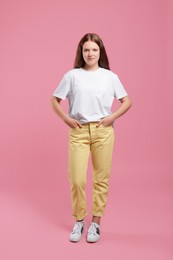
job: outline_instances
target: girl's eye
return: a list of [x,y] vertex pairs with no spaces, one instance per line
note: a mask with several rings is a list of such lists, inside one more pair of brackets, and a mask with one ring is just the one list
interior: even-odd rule
[[[89,49],[84,49],[84,52],[89,52]],[[99,49],[94,49],[91,51],[97,52],[98,50]]]

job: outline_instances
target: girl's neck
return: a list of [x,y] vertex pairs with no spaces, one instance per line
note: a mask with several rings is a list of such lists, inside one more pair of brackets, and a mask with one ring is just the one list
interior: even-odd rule
[[84,65],[83,69],[86,70],[90,71],[94,71],[99,69],[99,65],[90,66],[86,65]]

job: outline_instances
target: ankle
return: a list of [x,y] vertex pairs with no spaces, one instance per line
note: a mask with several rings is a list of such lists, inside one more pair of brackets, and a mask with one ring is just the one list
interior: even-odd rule
[[76,222],[84,222],[84,219],[80,220],[76,220]]
[[100,225],[101,217],[93,216],[92,218],[92,222],[96,223],[96,224]]

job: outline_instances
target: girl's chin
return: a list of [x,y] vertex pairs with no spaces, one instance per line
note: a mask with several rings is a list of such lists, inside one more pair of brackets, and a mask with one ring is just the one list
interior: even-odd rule
[[90,66],[94,66],[99,64],[98,63],[93,61],[87,61],[86,64]]

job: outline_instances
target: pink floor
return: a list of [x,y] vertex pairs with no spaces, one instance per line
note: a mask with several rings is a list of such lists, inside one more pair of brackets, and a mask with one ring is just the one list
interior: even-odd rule
[[[110,192],[109,200],[104,218],[102,219],[101,232],[101,240],[96,244],[87,244],[85,240],[86,234],[86,229],[82,239],[79,243],[73,244],[68,241],[68,236],[73,224],[73,221],[70,215],[70,209],[68,201],[63,200],[61,196],[58,196],[58,192],[35,191],[11,192],[1,192],[0,201],[0,260],[26,260],[83,259],[107,259],[130,260],[173,260],[173,236],[172,221],[173,217],[171,191],[169,188],[165,189],[128,189],[124,192],[122,188],[116,187],[116,192]],[[90,220],[88,215],[86,222],[88,228]]]

